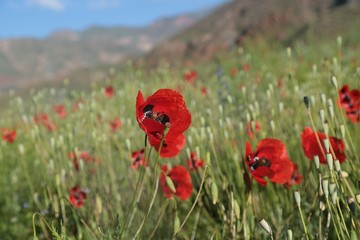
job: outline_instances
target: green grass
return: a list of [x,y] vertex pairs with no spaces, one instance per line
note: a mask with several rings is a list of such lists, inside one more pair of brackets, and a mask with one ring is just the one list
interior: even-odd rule
[[[331,84],[330,77],[336,76],[338,85],[348,84],[352,88],[359,88],[360,74],[359,63],[354,60],[359,49],[352,46],[338,46],[335,41],[319,46],[296,45],[290,52],[259,40],[238,50],[219,56],[216,61],[196,64],[194,68],[198,73],[195,87],[183,81],[184,68],[170,68],[165,65],[152,70],[147,70],[130,65],[124,69],[113,69],[105,73],[106,77],[94,84],[91,91],[75,91],[65,85],[56,89],[44,89],[34,92],[30,98],[14,97],[1,117],[0,128],[17,128],[17,140],[11,144],[1,141],[0,148],[0,233],[1,239],[69,239],[130,239],[135,236],[139,239],[172,239],[176,230],[176,239],[272,239],[259,223],[264,218],[271,228],[273,239],[288,239],[290,229],[294,239],[342,239],[358,239],[352,235],[360,229],[358,202],[353,213],[349,208],[348,199],[359,193],[360,165],[358,153],[360,148],[359,125],[350,122],[336,105],[337,89]],[[147,96],[161,88],[180,89],[192,116],[192,124],[185,134],[187,138],[186,146],[178,156],[171,159],[158,159],[158,164],[186,165],[187,152],[193,151],[207,163],[198,173],[190,172],[194,187],[192,196],[185,202],[177,198],[166,199],[160,187],[158,191],[153,191],[160,170],[155,163],[156,151],[151,151],[149,167],[131,170],[131,152],[144,147],[144,133],[139,127],[135,118],[135,100],[139,89]],[[271,183],[264,187],[252,180],[251,189],[245,184],[243,174],[249,170],[244,168],[245,142],[250,141],[254,148],[262,138],[277,138],[286,144],[287,152],[293,162],[297,163],[304,179],[301,185],[289,188]],[[311,126],[309,113],[313,118],[316,129],[323,132],[325,124],[319,118],[319,110],[324,108],[330,136],[345,139],[347,159],[340,169],[350,175],[345,179],[340,177],[325,165],[321,165],[319,170],[303,153],[300,135],[305,126]],[[75,150],[86,150],[101,161],[94,163],[80,163],[80,172],[76,172],[68,153]],[[69,204],[69,190],[78,183],[89,192],[83,207],[77,209]],[[319,175],[331,182],[336,182],[337,201],[320,196]],[[49,114],[59,127],[53,132],[33,123],[32,118],[39,111]],[[246,134],[246,125],[252,119],[261,123],[261,131],[251,140]],[[55,104],[64,104],[70,114],[66,119],[58,119],[52,109]],[[118,116],[124,124],[117,133],[111,133],[107,122]],[[102,88],[110,83],[116,90],[115,96],[109,100],[103,96]],[[78,112],[71,112],[72,105],[79,100],[84,101]],[[328,99],[334,102],[334,117],[330,116]],[[302,202],[298,206],[293,195],[296,189],[300,195]],[[308,96],[310,100],[309,111],[303,103],[303,96]],[[221,67],[225,74],[219,79],[214,72]],[[251,70],[247,72],[241,70],[243,64],[250,64]],[[229,74],[232,67],[239,69],[236,77]],[[206,87],[208,91],[207,97],[201,94],[200,87]],[[343,138],[340,130],[342,124],[348,130]],[[283,81],[283,89],[278,88],[278,79]],[[150,210],[149,205],[154,196],[154,204]],[[136,235],[144,219],[143,229]],[[139,198],[139,202],[133,203],[133,197]],[[324,209],[320,209],[320,204],[324,204]]]

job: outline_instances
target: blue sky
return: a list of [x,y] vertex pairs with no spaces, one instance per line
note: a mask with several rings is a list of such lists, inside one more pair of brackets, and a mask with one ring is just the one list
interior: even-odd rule
[[31,37],[42,38],[59,29],[82,30],[91,25],[113,26],[117,25],[132,26],[141,26],[149,24],[159,18],[166,16],[170,16],[208,8],[221,4],[228,0],[0,0],[0,38]]

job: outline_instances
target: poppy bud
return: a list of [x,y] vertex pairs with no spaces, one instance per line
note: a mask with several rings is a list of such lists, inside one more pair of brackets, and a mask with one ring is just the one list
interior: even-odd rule
[[101,214],[103,209],[102,210],[103,205],[102,207],[102,201],[99,195],[96,195],[95,201],[96,203],[96,211],[99,216]]
[[331,81],[333,85],[337,90],[338,87],[337,80],[335,76],[331,76]]
[[290,59],[292,55],[292,50],[289,46],[286,50],[287,50],[287,55]]
[[329,149],[330,145],[329,141],[326,137],[324,140],[323,138],[323,143],[326,150],[326,153],[329,153]]
[[237,219],[240,219],[240,207],[236,199],[234,202],[234,207],[235,215]]
[[326,179],[322,181],[322,188],[325,195],[325,198],[328,199],[329,193],[329,181]]
[[309,108],[309,100],[308,96],[304,96],[303,100],[305,105],[308,110]]
[[327,136],[329,131],[329,127],[328,123],[325,122],[325,123],[323,124],[324,132]]
[[23,144],[19,144],[19,148],[18,146],[19,149],[19,153],[22,155],[24,155],[25,151],[24,145]]
[[291,229],[288,229],[287,232],[288,240],[292,240],[293,238],[293,233]]
[[218,199],[218,188],[215,182],[213,181],[211,186],[211,190],[212,200],[213,204],[215,205]]
[[340,161],[339,160],[335,160],[334,163],[335,169],[338,174],[342,174],[341,173]]
[[323,92],[321,95],[321,100],[324,105],[326,104],[326,96]]
[[326,159],[328,166],[330,170],[333,170],[333,159],[332,154],[328,153],[326,155]]
[[326,122],[325,121],[325,110],[324,109],[320,109],[319,111],[319,115],[322,123]]
[[340,126],[340,131],[343,139],[344,137],[345,139],[345,127],[342,123]]
[[333,106],[330,106],[328,107],[329,109],[330,118],[333,119],[334,117],[334,110]]
[[313,158],[316,168],[319,169],[320,165],[320,161],[318,155],[315,155]]
[[179,232],[180,226],[180,220],[177,213],[175,214],[174,223],[174,235],[177,234],[178,230]]
[[263,220],[259,220],[261,221],[259,222],[262,228],[270,235],[272,235],[272,230],[270,226],[265,219],[261,219]]
[[174,184],[172,180],[169,176],[166,175],[165,177],[166,181],[166,184],[170,189],[173,193],[176,193],[176,189]]
[[320,201],[319,207],[321,211],[324,211],[326,208],[326,206],[323,201]]
[[360,203],[360,193],[359,193],[355,195],[356,201],[359,205]]
[[295,201],[298,207],[300,207],[301,199],[301,197],[299,191],[295,190],[294,193]]
[[339,35],[336,39],[338,47],[341,48],[342,44],[342,37],[340,36]]

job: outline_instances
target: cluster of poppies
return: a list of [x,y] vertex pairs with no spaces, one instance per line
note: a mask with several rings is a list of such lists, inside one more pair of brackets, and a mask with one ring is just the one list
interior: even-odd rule
[[4,128],[1,130],[2,134],[2,139],[5,141],[9,143],[13,143],[15,141],[16,137],[16,130],[6,129],[8,128]]
[[345,112],[346,116],[351,122],[355,123],[359,123],[360,121],[360,93],[359,89],[356,89],[350,90],[348,85],[344,85],[339,91],[339,99],[338,103],[339,107],[343,109]]

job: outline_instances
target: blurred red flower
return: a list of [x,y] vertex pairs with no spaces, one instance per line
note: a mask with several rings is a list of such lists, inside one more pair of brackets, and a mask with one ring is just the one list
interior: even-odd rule
[[79,171],[79,161],[80,159],[87,163],[99,163],[102,161],[92,156],[86,151],[81,151],[77,156],[75,152],[70,152],[68,153],[68,157],[72,160],[73,160],[75,170],[78,171]]
[[354,89],[350,91],[348,85],[344,85],[339,91],[339,98],[338,103],[339,107],[343,108],[347,117],[349,118],[351,122],[355,123],[359,123],[360,121],[360,92],[358,89]]
[[115,93],[115,91],[113,87],[114,86],[106,86],[104,89],[104,94],[107,98],[111,98]]
[[248,64],[243,64],[242,69],[244,72],[247,72],[251,70],[251,66]]
[[236,76],[238,72],[236,67],[232,67],[234,68],[231,68],[230,72],[231,76],[235,77]]
[[261,126],[259,122],[258,121],[254,121],[256,122],[252,124],[251,120],[250,122],[247,123],[246,129],[246,133],[250,139],[253,139],[255,135],[255,133],[259,132],[261,130]]
[[[315,133],[310,127],[305,127],[301,135],[302,142],[302,146],[305,156],[311,160],[313,160],[313,158],[316,154],[319,157],[320,163],[324,163],[323,164],[327,163],[324,154],[326,153],[325,148],[323,145],[323,140],[326,139],[326,135],[324,133],[318,132]],[[343,141],[334,137],[329,137],[330,144],[333,149],[336,156],[333,156],[334,159],[339,159],[340,163],[344,162],[346,158],[345,151],[345,145]],[[320,147],[316,138],[316,133],[318,137],[321,145]]]
[[195,84],[194,83],[197,78],[197,72],[195,70],[191,70],[187,72],[184,75],[184,80],[189,83],[191,84]]
[[[179,134],[176,139],[171,141],[164,140],[160,153],[160,156],[164,158],[169,158],[174,157],[178,155],[185,145],[186,141],[186,138],[184,134]],[[148,139],[151,146],[153,146],[158,152],[160,145],[161,141],[152,137],[149,137]]]
[[[163,165],[160,170],[162,170],[160,178],[160,182],[162,189],[165,194],[166,198],[171,198],[172,194],[177,196],[184,201],[190,197],[192,193],[192,185],[191,178],[189,173],[186,169],[185,167],[179,165],[174,167],[169,171],[167,165]],[[175,192],[174,192],[167,186],[166,179],[166,175],[171,179],[175,187]]]
[[279,184],[283,184],[289,181],[292,175],[293,171],[293,164],[287,155],[285,145],[280,140],[269,138],[267,138],[260,141],[255,152],[252,151],[252,148],[249,142],[246,142],[246,152],[245,159],[250,172],[256,181],[261,185],[265,186],[268,182],[263,177],[268,177],[270,181]]
[[298,168],[297,164],[293,163],[293,168],[292,175],[288,182],[287,182],[283,185],[288,188],[292,186],[293,185],[299,185],[301,184],[303,180],[303,176],[298,172]]
[[48,115],[42,112],[39,112],[39,113],[35,115],[33,119],[35,123],[43,125],[46,128],[51,132],[57,128],[57,126],[48,116]]
[[67,115],[67,113],[64,105],[62,104],[58,105],[56,105],[54,106],[54,110],[57,114],[59,118],[65,118]]
[[144,162],[145,150],[146,149],[140,149],[142,150],[132,152],[131,159],[132,157],[132,162],[131,167],[132,169],[136,169],[140,166],[143,166],[145,164],[146,167],[146,162]]
[[12,130],[4,128],[2,130],[2,139],[7,142],[9,143],[13,143],[15,141],[16,137],[16,130]]
[[207,88],[206,87],[202,87],[201,89],[201,93],[205,96],[209,95],[208,94]]
[[187,164],[188,166],[190,171],[193,170],[198,171],[198,169],[204,166],[204,160],[199,158],[199,160],[197,157],[195,152],[191,152],[190,154],[190,158],[187,160]]
[[121,128],[122,124],[121,120],[118,118],[116,118],[112,120],[109,123],[110,129],[114,132],[118,131]]
[[84,202],[87,197],[87,195],[84,190],[80,189],[81,188],[77,185],[73,187],[72,187],[70,191],[69,199],[71,204],[77,208],[81,208],[79,207],[83,206]]
[[191,116],[187,108],[183,98],[178,92],[170,89],[160,89],[150,96],[145,101],[140,90],[138,92],[136,103],[136,118],[141,129],[151,138],[156,139],[160,142],[164,135],[165,125],[171,126],[165,137],[165,142],[168,144],[176,140],[183,132],[187,130],[191,123]]

